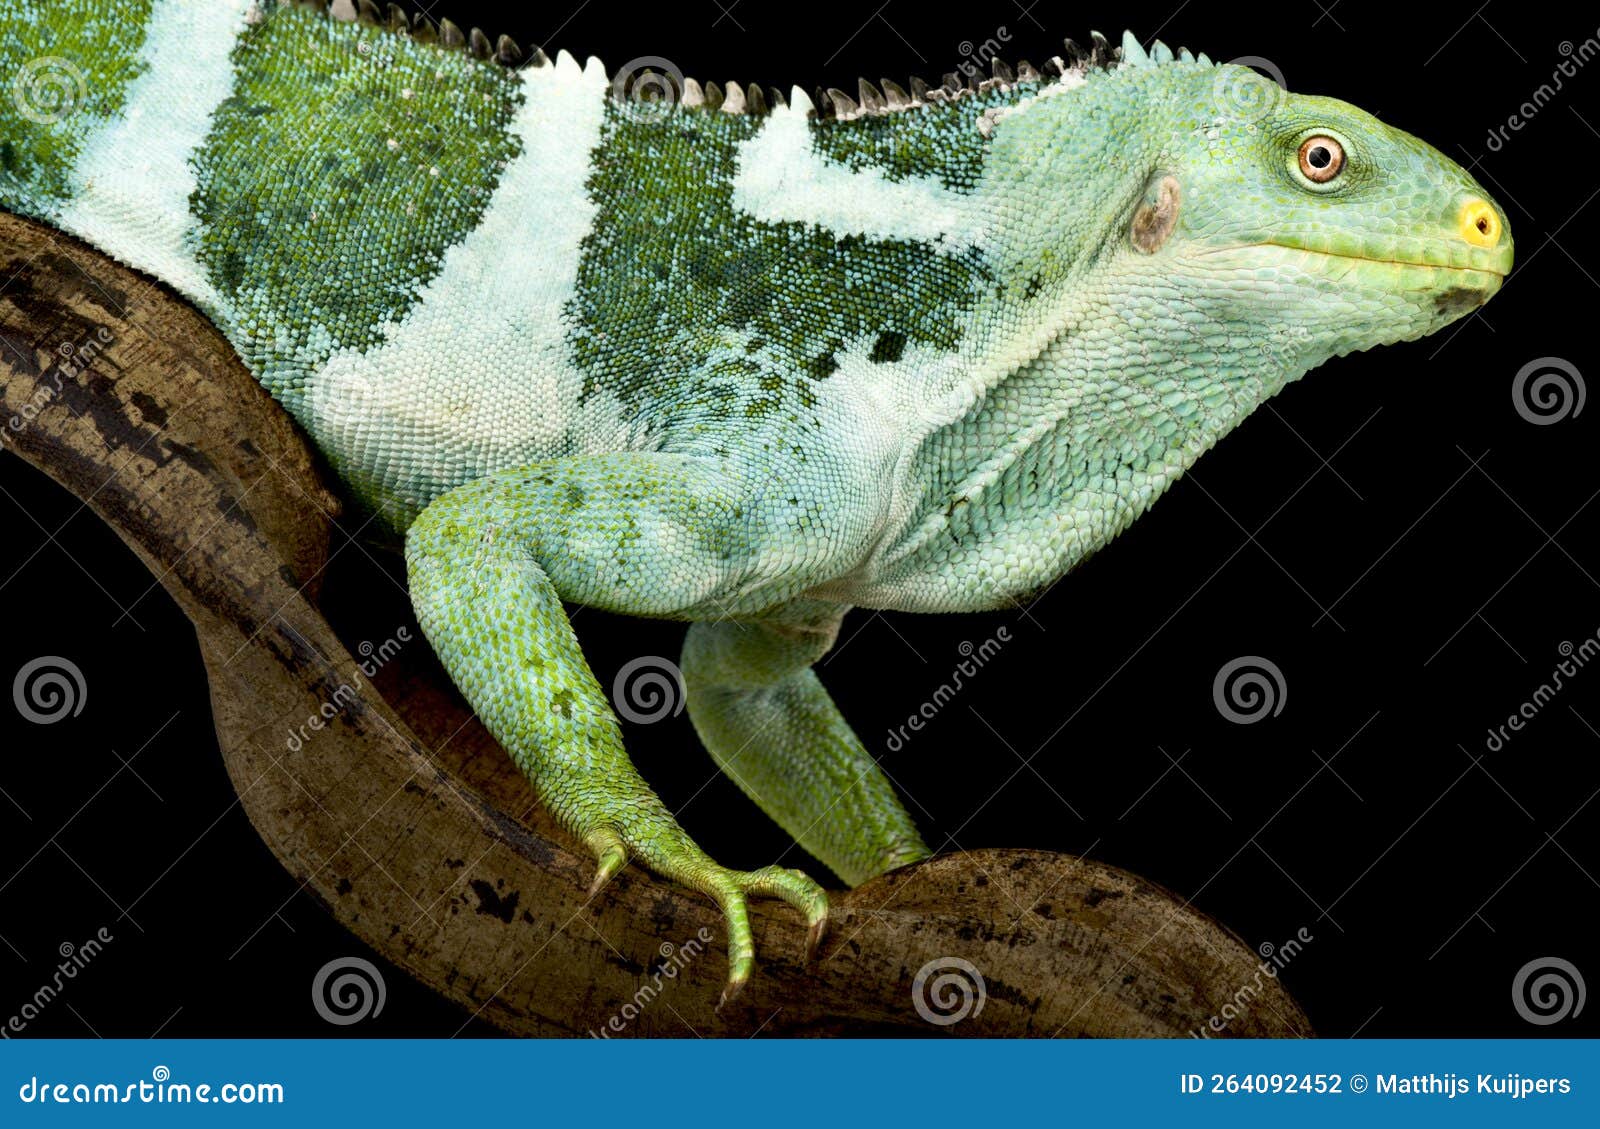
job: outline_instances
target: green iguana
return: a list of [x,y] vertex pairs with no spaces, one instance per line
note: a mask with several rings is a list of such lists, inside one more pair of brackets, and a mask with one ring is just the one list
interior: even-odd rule
[[1493,296],[1513,261],[1503,212],[1465,171],[1431,147],[1340,101],[1288,93],[1253,70],[1125,38],[965,83],[861,83],[857,96],[695,83],[658,68],[609,75],[598,61],[533,53],[389,6],[236,0],[8,0],[0,14],[0,207],[49,223],[162,280],[205,312],[363,502],[403,536],[414,611],[444,667],[556,816],[598,858],[597,887],[632,859],[714,898],[728,918],[730,995],[755,964],[746,898],[777,896],[804,913],[814,947],[828,914],[824,888],[797,869],[727,870],[701,851],[629,763],[608,697],[586,664],[562,601],[691,622],[681,662],[692,722],[717,763],[801,845],[851,885],[930,853],[911,819],[812,671],[851,607],[940,613],[995,608],[1049,583],[1112,539],[1215,442],[1278,390],[1327,358],[1434,332]]

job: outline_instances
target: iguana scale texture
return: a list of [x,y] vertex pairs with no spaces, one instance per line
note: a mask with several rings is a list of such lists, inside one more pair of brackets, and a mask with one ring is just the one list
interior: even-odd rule
[[824,888],[798,869],[728,870],[704,855],[631,766],[607,695],[586,664],[562,601],[691,623],[681,662],[694,727],[718,764],[810,853],[850,885],[929,854],[911,819],[812,671],[850,607],[942,612],[995,608],[1046,585],[1115,537],[1216,441],[1282,387],[1329,357],[1433,332],[1493,296],[1513,261],[1504,213],[1466,172],[1429,146],[1340,101],[1285,92],[1256,72],[1125,38],[965,85],[862,84],[856,96],[671,81],[538,54],[517,66],[515,45],[375,7],[238,0],[9,0],[0,15],[0,208],[44,221],[167,283],[211,318],[257,378],[303,426],[358,500],[404,537],[411,595],[422,629],[465,696],[560,821],[598,857],[597,887],[631,859],[713,897],[729,920],[729,993],[739,990],[755,964],[747,898],[774,895],[804,913],[814,945],[827,917]]

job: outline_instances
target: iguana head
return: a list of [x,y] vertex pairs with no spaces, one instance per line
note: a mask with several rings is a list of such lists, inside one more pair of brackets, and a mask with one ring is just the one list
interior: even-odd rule
[[1170,139],[1130,224],[1130,247],[1162,262],[1166,274],[1184,280],[1219,315],[1291,331],[1322,358],[1430,333],[1480,305],[1497,292],[1512,264],[1513,244],[1503,212],[1464,169],[1429,145],[1357,108],[1331,98],[1287,93],[1270,80],[1242,67],[1222,66],[1211,83],[1264,104],[1264,112],[1194,127]]
[[1498,290],[1512,263],[1512,239],[1502,211],[1465,169],[1424,142],[1336,99],[1292,93],[1248,67],[1177,56],[1161,47],[1147,54],[1130,34],[1124,39],[1120,66],[1071,75],[995,116],[989,162],[991,198],[1020,202],[996,223],[1003,277],[1060,306],[1058,314],[1041,316],[1055,336],[1071,333],[1079,295],[1098,293],[1149,342],[1161,339],[1169,355],[1184,349],[1210,368],[1274,369],[1289,379],[1332,356],[1425,335],[1478,307]]

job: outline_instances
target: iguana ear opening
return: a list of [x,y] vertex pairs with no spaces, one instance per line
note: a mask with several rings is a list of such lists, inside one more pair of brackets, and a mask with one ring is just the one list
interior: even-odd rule
[[1135,211],[1130,226],[1130,240],[1135,249],[1146,254],[1153,254],[1162,247],[1175,228],[1179,211],[1181,195],[1179,183],[1170,173],[1149,187],[1143,200]]

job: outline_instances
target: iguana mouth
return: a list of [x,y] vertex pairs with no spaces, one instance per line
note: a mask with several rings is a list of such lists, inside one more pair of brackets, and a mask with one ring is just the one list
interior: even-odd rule
[[1403,267],[1425,268],[1456,273],[1481,274],[1503,281],[1510,269],[1500,269],[1490,266],[1476,266],[1429,262],[1419,259],[1391,258],[1318,249],[1279,241],[1269,240],[1256,243],[1237,245],[1204,253],[1208,254],[1240,250],[1251,247],[1274,247],[1322,258]]
[[1395,259],[1316,250],[1296,247],[1286,244],[1270,244],[1329,258],[1385,265],[1428,268],[1443,271],[1484,274],[1499,279],[1505,279],[1507,272],[1486,267],[1464,266],[1435,263],[1412,259]]

